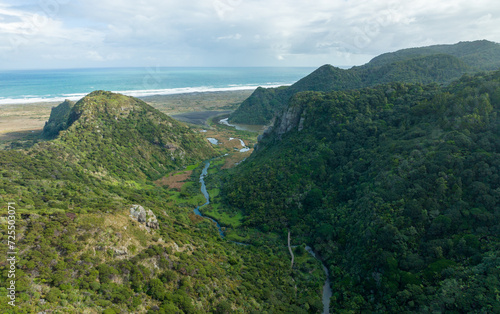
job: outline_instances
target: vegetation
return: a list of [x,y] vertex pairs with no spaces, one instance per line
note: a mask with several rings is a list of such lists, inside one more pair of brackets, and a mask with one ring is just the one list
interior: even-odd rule
[[57,106],[52,108],[49,120],[46,123],[43,129],[43,132],[46,137],[51,138],[56,137],[60,131],[67,129],[68,125],[67,124],[71,111],[74,105],[74,103],[68,100],[66,100]]
[[267,124],[286,107],[291,97],[298,92],[305,91],[321,91],[325,92],[352,89],[373,86],[384,83],[399,82],[428,84],[433,82],[447,84],[466,73],[474,73],[487,70],[497,70],[500,66],[500,45],[483,40],[472,42],[463,42],[453,45],[440,45],[418,48],[406,49],[378,56],[365,65],[345,70],[328,65],[324,65],[309,75],[288,87],[282,87],[275,89],[258,89],[248,98],[241,105],[230,117],[229,121],[235,123],[258,124]]
[[[53,312],[58,313],[321,313],[321,291],[325,278],[320,262],[305,251],[306,244],[313,247],[328,267],[332,287],[331,312],[450,312],[495,313],[500,311],[500,72],[466,74],[450,84],[450,79],[466,72],[497,66],[499,45],[484,41],[406,50],[375,58],[368,65],[345,71],[325,65],[291,87],[256,90],[239,112],[252,108],[258,123],[274,118],[273,126],[263,133],[252,154],[239,152],[240,138],[251,147],[257,135],[213,124],[203,135],[218,138],[221,145],[211,146],[201,134],[137,99],[102,91],[93,92],[75,104],[66,102],[53,109],[42,136],[11,144],[8,150],[0,151],[0,192],[2,204],[0,254],[7,256],[8,226],[5,207],[9,201],[15,203],[17,260],[16,277],[16,308],[7,304],[9,264],[0,261],[0,307],[7,313]],[[212,221],[193,214],[193,209],[206,201],[200,190],[199,178],[205,160],[212,160],[205,183],[210,195],[210,204],[200,210],[222,223],[226,237],[222,239]],[[166,176],[178,176],[176,190],[161,186]],[[295,259],[292,268],[286,241],[290,231]]]
[[[8,202],[14,202],[16,210],[16,244],[18,255],[16,274],[16,308],[8,305],[7,293],[9,265],[4,261],[0,264],[0,308],[6,313],[51,312],[60,313],[118,313],[123,312],[146,313],[229,313],[235,311],[263,313],[270,312],[315,313],[322,309],[319,292],[324,278],[317,263],[305,255],[301,264],[290,271],[289,256],[284,245],[262,239],[259,246],[242,246],[222,240],[212,222],[193,215],[193,208],[205,202],[197,183],[204,160],[214,157],[214,150],[203,137],[137,99],[107,92],[97,91],[87,96],[66,111],[67,102],[54,110],[50,120],[60,133],[54,140],[40,141],[30,148],[0,151],[0,191],[3,213]],[[152,184],[160,177],[180,168],[194,174],[179,192]],[[136,203],[155,214],[157,225],[130,217],[130,209]],[[7,257],[8,223],[2,213],[0,254]],[[46,136],[54,136],[55,132],[47,131]]]
[[329,92],[305,92],[296,94],[282,116],[277,117],[273,127],[262,138],[255,153],[245,162],[222,176],[221,195],[233,210],[244,214],[242,226],[276,232],[283,236],[288,228],[294,237],[314,247],[327,262],[331,275],[333,295],[331,311],[404,312],[500,312],[499,290],[500,248],[500,162],[500,71],[491,74],[467,75],[448,86],[394,83],[356,90]]

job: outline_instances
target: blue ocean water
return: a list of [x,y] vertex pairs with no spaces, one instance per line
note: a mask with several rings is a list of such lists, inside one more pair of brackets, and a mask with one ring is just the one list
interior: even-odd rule
[[299,67],[266,67],[244,68],[208,68],[153,67],[149,68],[116,68],[82,69],[0,71],[0,104],[10,104],[61,101],[65,99],[76,100],[95,90],[106,90],[116,92],[135,97],[197,92],[253,89],[259,86],[270,87],[292,84],[313,71],[315,68]]

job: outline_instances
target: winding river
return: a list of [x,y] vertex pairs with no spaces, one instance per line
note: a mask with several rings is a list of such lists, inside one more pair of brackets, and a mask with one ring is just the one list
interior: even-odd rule
[[[218,229],[220,236],[224,239],[224,234],[219,223],[214,219],[210,217],[205,216],[201,213],[199,209],[204,206],[208,205],[210,203],[209,194],[206,188],[204,178],[208,173],[208,169],[210,165],[210,161],[206,161],[199,180],[201,184],[201,191],[207,201],[194,209],[194,213],[199,216],[205,218],[209,219],[215,223]],[[323,269],[326,275],[326,279],[323,288],[322,300],[324,308],[323,309],[323,314],[329,314],[330,297],[331,299],[332,293],[330,284],[329,273],[327,268],[321,260],[316,255],[312,248],[306,245],[305,249],[315,258],[319,260],[322,264]],[[244,245],[248,245],[248,244],[231,241],[232,242],[238,244]]]
[[210,161],[206,161],[204,167],[200,176],[199,182],[201,183],[201,191],[204,196],[206,200],[207,201],[203,204],[199,206],[194,209],[194,213],[204,218],[208,218],[209,219],[215,223],[218,229],[219,233],[222,238],[224,238],[224,234],[219,223],[216,220],[209,217],[205,216],[201,213],[199,209],[204,206],[208,205],[210,203],[209,198],[209,194],[206,188],[205,182],[204,179],[208,172],[208,169],[210,165]]

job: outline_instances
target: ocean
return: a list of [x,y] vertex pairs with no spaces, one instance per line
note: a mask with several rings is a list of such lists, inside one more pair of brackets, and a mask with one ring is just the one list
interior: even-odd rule
[[161,67],[153,67],[149,68],[120,68],[37,70],[0,71],[0,104],[18,104],[61,101],[65,99],[76,100],[95,90],[104,90],[116,92],[135,97],[200,92],[241,90],[248,89],[254,89],[260,86],[265,87],[273,87],[292,84],[312,72],[316,68],[300,67],[205,68]]

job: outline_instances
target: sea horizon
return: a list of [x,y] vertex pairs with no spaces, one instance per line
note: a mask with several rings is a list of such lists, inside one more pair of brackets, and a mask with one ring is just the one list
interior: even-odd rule
[[122,67],[116,68],[107,68],[46,69],[22,70],[12,70],[0,71],[0,105],[24,104],[63,101],[67,99],[75,101],[96,90],[105,90],[120,93],[128,96],[139,97],[204,92],[216,92],[246,90],[251,90],[261,86],[267,88],[291,85],[316,69],[316,67]]

